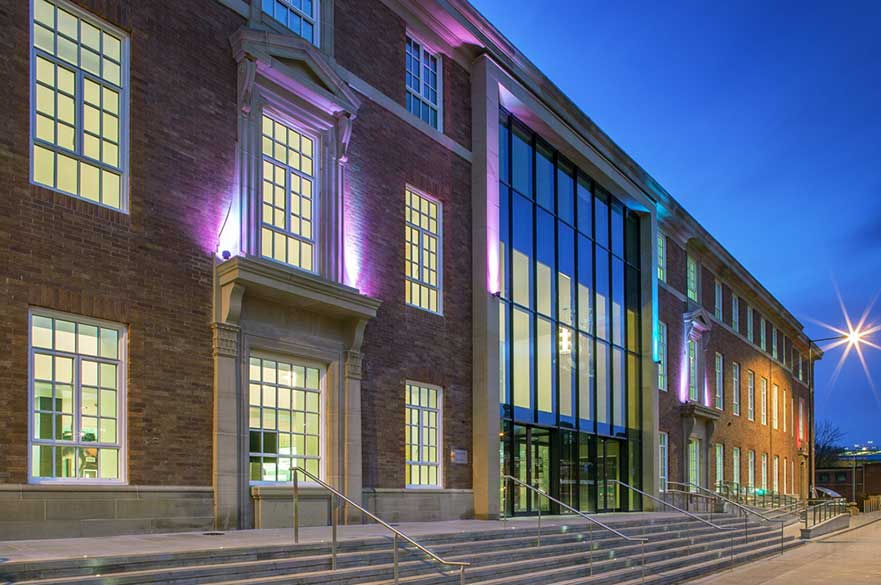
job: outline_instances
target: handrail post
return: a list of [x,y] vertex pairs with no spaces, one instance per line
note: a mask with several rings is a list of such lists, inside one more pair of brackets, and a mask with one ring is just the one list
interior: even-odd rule
[[645,561],[645,541],[641,541],[641,558],[642,562],[641,579],[641,583],[644,584],[645,582],[645,574],[646,570]]
[[394,532],[393,541],[393,570],[394,584],[397,585],[399,582],[399,563],[398,540],[398,534]]
[[735,566],[734,559],[734,532],[732,531],[730,539],[731,555],[731,559],[730,563],[731,569],[733,572]]
[[331,505],[332,527],[332,558],[331,567],[334,572],[336,570],[337,552],[337,532],[338,514],[337,499],[335,494],[331,494]]
[[293,519],[294,541],[297,545],[299,541],[299,514],[298,510],[299,502],[298,494],[299,496],[298,481],[298,473],[295,468],[293,471]]
[[465,585],[465,567],[460,565],[459,578],[460,585]]

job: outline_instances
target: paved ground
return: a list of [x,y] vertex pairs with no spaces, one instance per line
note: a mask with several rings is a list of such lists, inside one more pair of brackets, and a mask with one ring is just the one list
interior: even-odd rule
[[777,557],[748,565],[720,574],[694,581],[691,585],[846,585],[881,584],[881,512],[860,515],[852,520],[852,529],[820,538]]
[[[162,553],[288,545],[293,543],[292,528],[231,531],[217,536],[199,532],[134,535],[107,537],[6,541],[0,541],[0,562],[79,558],[86,557]],[[459,520],[455,521],[402,523],[393,525],[408,535],[418,540],[420,536],[482,530],[519,529],[536,526],[535,518],[517,518],[506,521]],[[389,531],[376,524],[339,526],[338,540],[349,540],[374,537],[391,537]],[[300,529],[300,543],[311,543],[331,540],[330,527],[306,527]],[[614,527],[615,523],[624,520],[633,520],[638,514],[623,513],[619,514],[599,514],[598,518]],[[544,517],[543,526],[582,523],[570,517]],[[682,517],[674,513],[645,513],[646,516],[677,518]]]

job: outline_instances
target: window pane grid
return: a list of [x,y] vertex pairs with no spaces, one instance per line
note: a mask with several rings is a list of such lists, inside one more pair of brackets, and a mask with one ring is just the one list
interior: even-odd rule
[[440,247],[441,229],[440,204],[407,188],[405,196],[406,200],[405,211],[405,299],[407,303],[435,313],[440,313],[440,260]]
[[34,84],[32,89],[33,129],[33,178],[35,182],[60,191],[117,208],[121,207],[122,154],[121,150],[122,40],[47,0],[34,0],[33,49]]
[[314,475],[319,476],[321,460],[321,394],[320,385],[321,371],[317,368],[284,361],[251,357],[249,363],[249,424],[250,480],[258,482],[291,482],[291,467],[299,465]]
[[262,0],[262,12],[271,17],[286,28],[310,42],[316,45],[318,44],[317,31],[317,16],[318,0]]
[[261,210],[261,254],[266,257],[310,272],[314,271],[315,233],[314,201],[315,181],[314,140],[264,114],[262,121],[262,152],[263,156]]
[[405,390],[406,411],[405,416],[405,464],[406,486],[440,486],[440,420],[441,412],[440,391],[436,388],[408,383]]
[[113,328],[36,314],[31,317],[32,388],[33,425],[31,434],[32,454],[32,477],[43,479],[66,478],[117,480],[120,474],[119,463],[121,444],[120,412],[121,402],[119,395],[120,388],[119,331]]
[[406,98],[406,109],[434,128],[439,128],[439,93],[438,84],[439,76],[438,57],[418,42],[407,36],[406,43],[406,66],[405,83],[407,91]]

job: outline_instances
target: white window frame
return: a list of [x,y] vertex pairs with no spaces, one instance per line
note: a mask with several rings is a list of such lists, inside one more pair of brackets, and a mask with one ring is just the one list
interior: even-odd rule
[[760,407],[761,415],[761,424],[767,426],[768,422],[768,380],[762,376],[761,381]]
[[714,281],[714,315],[719,322],[723,321],[723,295],[722,284],[718,279]]
[[724,453],[725,451],[724,444],[720,443],[715,443],[715,486],[717,490],[721,491],[721,487],[724,482]]
[[687,350],[686,354],[688,373],[688,399],[693,402],[700,402],[700,390],[698,377],[699,375],[699,359],[698,344],[696,340],[692,339],[688,339],[686,344]]
[[[27,454],[28,484],[126,485],[128,481],[127,387],[128,343],[128,328],[123,324],[47,309],[31,308],[28,312],[28,417],[27,431],[28,443]],[[33,475],[33,446],[38,444],[58,446],[85,447],[95,447],[100,449],[102,445],[112,445],[108,443],[83,443],[79,438],[68,443],[59,443],[58,439],[46,440],[34,440],[34,354],[38,352],[69,356],[73,357],[73,428],[75,436],[79,434],[81,412],[82,388],[77,358],[86,354],[64,352],[33,347],[32,322],[34,316],[71,321],[76,323],[113,329],[117,331],[117,407],[117,443],[111,446],[118,449],[118,478],[114,479],[64,477],[39,477]],[[102,361],[102,358],[95,357],[95,361]]]
[[777,384],[772,384],[771,395],[771,415],[772,429],[777,430],[779,427],[779,388]]
[[[429,230],[418,225],[405,220],[405,228],[412,228],[417,230],[420,236],[418,267],[420,272],[420,278],[407,277],[405,265],[404,276],[405,282],[409,281],[436,291],[437,297],[437,310],[434,311],[419,304],[411,303],[405,297],[405,303],[409,306],[442,316],[444,312],[443,294],[444,272],[444,237],[443,214],[444,210],[443,203],[438,199],[408,184],[405,188],[405,212],[409,205],[406,200],[408,191],[433,203],[437,206],[437,235]],[[423,250],[422,241],[426,234],[437,239],[437,284],[433,286],[421,277],[424,266]],[[405,246],[408,244],[405,239]]]
[[741,416],[741,370],[739,362],[732,362],[732,413],[736,416]]
[[666,236],[659,231],[657,238],[658,269],[658,280],[662,282],[666,282],[667,260],[667,253]]
[[767,352],[767,329],[766,322],[763,316],[760,316],[759,319],[760,330],[759,331],[759,337],[760,341],[759,345],[762,351]]
[[[62,9],[120,40],[120,85],[114,88],[110,82],[85,70],[79,65],[74,65],[35,46],[34,39],[35,16],[34,12],[35,0],[28,0],[30,13],[29,18],[29,67],[30,75],[29,96],[29,182],[34,185],[118,212],[128,214],[130,205],[129,180],[130,171],[129,164],[130,132],[129,128],[130,80],[130,38],[124,31],[66,0],[48,0],[57,10]],[[75,151],[43,141],[37,142],[36,131],[37,116],[36,103],[36,72],[37,54],[57,65],[73,71],[76,85],[74,103],[75,111]],[[80,163],[85,162],[100,169],[104,169],[120,175],[119,196],[119,208],[83,196],[65,191],[57,187],[36,182],[34,175],[34,149],[36,145],[56,153],[62,153]],[[84,95],[82,79],[88,76],[101,86],[108,86],[119,93],[118,129],[118,168],[86,156],[82,151]],[[53,167],[57,177],[57,161]]]
[[783,461],[783,472],[782,476],[783,482],[782,480],[783,486],[783,494],[788,494],[789,483],[788,480],[788,471],[789,463],[788,458],[784,456]]
[[[321,137],[291,116],[266,104],[259,113],[258,136],[258,154],[259,166],[257,188],[255,196],[256,214],[254,230],[254,238],[259,258],[296,270],[317,275],[321,274],[322,238],[322,218],[321,214],[323,193],[321,161],[323,152]],[[285,228],[281,230],[274,226],[270,231],[312,246],[312,268],[308,269],[300,266],[279,260],[265,253],[263,248],[262,233],[264,225],[262,190],[264,177],[263,172],[264,162],[285,168],[285,195],[286,199]],[[263,120],[264,116],[310,139],[313,144],[313,174],[308,175],[264,153],[262,145],[263,137]],[[290,177],[293,173],[312,182],[311,212],[312,236],[308,239],[290,230],[292,193]]]
[[747,487],[755,489],[755,467],[756,463],[755,452],[754,450],[749,450],[747,454],[748,455],[747,468],[748,475],[747,480]]
[[747,403],[747,418],[751,421],[755,421],[755,374],[752,370],[748,370],[747,373],[748,390]]
[[784,433],[788,432],[789,427],[787,417],[787,390],[783,388],[782,393],[782,430]]
[[772,462],[772,485],[774,493],[780,493],[779,489],[780,485],[779,480],[779,455],[774,455]]
[[741,451],[739,447],[732,447],[732,469],[733,481],[737,486],[741,485]]
[[804,408],[804,399],[799,396],[799,408],[798,437],[800,441],[805,441],[805,431]]
[[[444,462],[445,458],[443,422],[444,416],[444,392],[442,387],[408,379],[404,385],[405,395],[404,399],[405,413],[411,408],[418,410],[421,416],[421,412],[437,412],[437,453],[438,459],[437,464],[437,484],[407,484],[405,489],[444,489]],[[406,394],[408,385],[431,389],[437,392],[437,408],[423,407],[419,405],[408,405]],[[435,465],[433,461],[421,460],[411,460],[405,452],[404,462],[405,466],[413,464],[420,465]],[[421,438],[422,428],[420,424],[419,428],[420,438],[417,443],[421,452],[424,444]]]
[[667,432],[660,431],[659,434],[659,441],[658,445],[659,449],[659,491],[666,492],[669,478],[669,437]]
[[768,479],[768,453],[762,453],[761,458],[761,489],[767,491]]
[[658,354],[659,359],[658,372],[658,386],[660,391],[668,392],[668,329],[666,323],[658,321]]
[[281,3],[290,11],[294,12],[300,19],[309,21],[313,27],[313,39],[310,41],[275,18],[274,14],[264,11],[264,5],[267,1],[274,5],[276,0],[254,0],[261,15],[261,22],[268,25],[274,29],[279,29],[286,33],[293,34],[301,38],[319,48],[321,47],[321,32],[322,0],[312,0],[313,4],[313,17],[309,16],[295,6],[288,0],[277,0]]
[[739,297],[735,294],[732,293],[732,307],[731,326],[735,333],[739,333]]
[[[442,53],[434,48],[430,43],[426,43],[421,37],[407,30],[405,40],[405,67],[404,71],[405,81],[405,91],[412,99],[416,99],[421,103],[427,104],[431,108],[435,108],[437,112],[437,126],[433,126],[430,122],[424,120],[419,116],[407,109],[408,113],[442,134],[444,130],[444,111],[443,60]],[[419,78],[420,84],[420,91],[416,93],[406,82],[407,71],[406,66],[406,44],[408,40],[420,46],[420,74]],[[424,60],[426,53],[437,60],[437,86],[435,90],[437,94],[437,102],[433,104],[421,94],[424,87]]]
[[774,359],[778,359],[778,333],[776,327],[772,326],[771,349],[771,354]]
[[717,352],[715,355],[715,390],[714,405],[717,410],[724,410],[724,358],[722,354]]
[[[324,364],[307,358],[303,359],[292,355],[254,349],[249,352],[244,366],[246,370],[245,375],[246,386],[250,385],[250,375],[249,370],[250,358],[255,358],[287,363],[292,365],[319,369],[319,397],[318,438],[319,444],[318,477],[326,482],[327,474],[328,439],[326,426],[327,406],[327,389],[326,385],[327,369]],[[269,486],[292,485],[293,481],[250,480],[250,445],[247,452],[248,462],[246,469],[246,476],[250,486]],[[248,388],[246,389],[244,399],[244,426],[250,432]],[[318,484],[306,476],[299,476],[299,486],[317,486]],[[292,455],[288,457],[293,461],[294,457]],[[280,458],[282,454],[277,454]]]
[[747,339],[750,343],[754,343],[754,317],[753,308],[747,303],[746,312],[747,321],[746,326],[746,335]]
[[699,286],[700,277],[699,272],[699,267],[696,259],[690,255],[687,255],[686,286],[686,294],[687,298],[694,302],[699,302],[700,295]]

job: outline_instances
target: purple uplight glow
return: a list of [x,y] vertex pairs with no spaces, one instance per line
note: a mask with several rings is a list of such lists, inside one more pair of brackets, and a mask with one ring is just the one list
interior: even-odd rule
[[688,379],[689,371],[687,341],[686,339],[685,350],[680,361],[680,380],[679,397],[681,402],[683,403],[687,402],[689,397],[688,388]]

